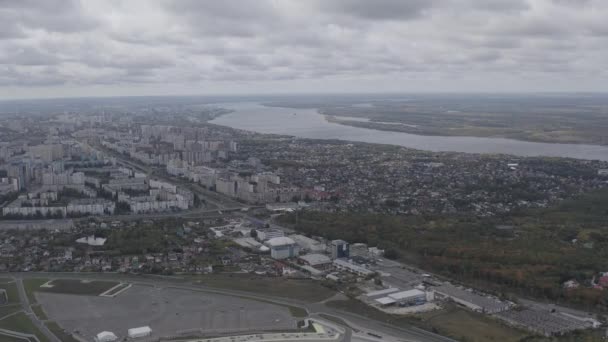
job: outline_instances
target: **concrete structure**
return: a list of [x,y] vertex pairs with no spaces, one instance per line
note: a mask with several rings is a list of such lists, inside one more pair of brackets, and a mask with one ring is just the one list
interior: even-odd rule
[[300,256],[299,259],[303,264],[311,266],[318,269],[325,269],[332,264],[332,262],[330,258],[325,255],[321,254],[305,254],[307,255]]
[[299,234],[288,235],[299,245],[301,249],[306,250],[312,253],[317,253],[326,251],[326,246],[323,244],[315,240]]
[[21,207],[20,204],[21,203],[13,205],[14,202],[9,205],[3,208],[2,212],[4,216],[13,215],[19,215],[25,217],[31,216],[34,217],[38,215],[46,216],[49,215],[55,215],[63,217],[67,216],[66,215],[66,207],[62,206],[56,207]]
[[142,326],[144,327],[140,327],[128,329],[128,334],[129,338],[138,338],[150,336],[152,332],[151,328],[148,326]]
[[389,297],[383,297],[375,299],[375,302],[383,306],[387,306],[390,305],[395,304],[396,301],[393,299]]
[[349,243],[343,240],[333,240],[331,243],[331,253],[332,259],[349,258],[350,254]]
[[270,247],[271,253],[271,257],[275,259],[285,259],[295,257],[298,255],[299,250],[295,242],[291,239],[287,237],[277,237],[267,241],[268,246]]
[[402,291],[394,293],[388,295],[389,298],[393,299],[396,303],[401,304],[414,304],[412,303],[420,304],[426,302],[426,292],[416,289],[412,289],[410,290]]
[[106,238],[92,236],[83,237],[76,240],[77,243],[86,244],[90,246],[103,246],[107,240]]
[[524,328],[547,337],[556,335],[560,335],[577,330],[581,330],[594,327],[592,323],[583,321],[564,315],[563,313],[538,310],[527,308],[520,310],[509,310],[498,313],[495,317],[515,326]]
[[65,188],[69,188],[76,189],[84,188],[85,180],[84,173],[80,172],[63,172],[57,173],[51,172],[47,172],[42,175],[42,185],[44,189],[51,190],[61,190]]
[[259,240],[264,241],[279,237],[283,237],[285,233],[281,230],[275,229],[264,229],[262,230],[257,230]]
[[13,178],[1,178],[0,181],[0,194],[6,194],[12,192],[18,191],[19,187],[18,180]]
[[367,244],[363,243],[355,243],[350,246],[349,252],[350,256],[354,256],[367,257],[369,253]]
[[[297,328],[297,319],[292,317],[287,307],[238,297],[173,288],[156,288],[149,286],[133,285],[130,289],[113,298],[97,296],[80,296],[43,292],[37,293],[37,300],[44,308],[49,319],[57,322],[61,327],[70,332],[76,331],[80,341],[92,342],[99,331],[110,331],[116,333],[120,341],[157,341],[162,337],[176,336],[186,338],[184,333],[191,331],[199,334],[215,334],[222,335],[229,331],[234,331],[240,333],[254,331],[290,331]],[[127,329],[147,325],[151,328],[151,336],[132,340],[127,338]],[[66,308],[87,308],[80,310],[66,310]]]
[[339,270],[345,271],[356,274],[360,276],[368,276],[373,274],[374,272],[366,268],[352,263],[342,259],[337,259],[333,261],[334,268],[335,267]]
[[364,295],[369,298],[374,298],[383,297],[387,295],[393,293],[401,291],[397,288],[388,288],[386,289],[369,292],[366,294]]
[[34,158],[39,158],[45,162],[49,163],[55,160],[61,159],[63,157],[64,153],[63,145],[59,144],[45,144],[41,145],[29,146],[28,151],[30,156]]
[[115,209],[115,203],[111,201],[103,199],[93,198],[88,199],[82,199],[74,200],[68,204],[66,209],[68,214],[90,214],[94,215],[113,214]]
[[157,212],[170,210],[174,208],[177,209],[185,210],[189,208],[188,201],[182,196],[178,194],[168,194],[171,196],[165,196],[164,200],[157,200],[157,197],[149,196],[143,196],[131,197],[124,200],[129,206],[132,213],[136,213]]
[[162,189],[174,194],[177,193],[177,186],[167,182],[156,180],[150,179],[149,184],[150,188],[157,189]]
[[96,335],[95,340],[95,342],[110,342],[117,341],[118,339],[118,337],[112,332],[107,331],[103,331]]
[[480,295],[454,286],[449,284],[445,284],[433,289],[434,297],[437,299],[450,299],[457,303],[469,308],[474,311],[492,314],[508,310],[511,306],[510,304],[490,297]]

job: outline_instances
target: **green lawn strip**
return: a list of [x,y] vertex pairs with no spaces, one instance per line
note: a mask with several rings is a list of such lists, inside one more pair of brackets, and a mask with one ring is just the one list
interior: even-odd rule
[[49,281],[49,279],[33,278],[25,278],[27,279],[23,279],[23,285],[27,296],[31,305],[37,303],[37,301],[34,293],[40,291],[40,286],[44,284]]
[[6,290],[7,297],[9,305],[10,304],[15,303],[19,303],[20,301],[19,297],[16,283],[12,282],[6,282],[8,283],[4,283],[0,284],[0,289],[2,289]]
[[36,291],[42,292],[67,294],[84,295],[91,295],[96,296],[106,291],[119,284],[120,283],[116,281],[78,280],[80,279],[55,279],[50,283],[52,287],[39,287]]
[[20,304],[7,304],[9,305],[0,306],[0,318],[1,318],[12,313],[22,310],[22,308]]
[[220,274],[215,274],[211,275],[202,275],[188,277],[193,280],[196,280],[198,284],[209,287],[236,290],[238,291],[249,292],[272,296],[281,297],[309,302],[316,302],[324,300],[334,295],[334,291],[323,286],[314,280],[304,279],[281,279],[255,276],[247,274],[232,274],[228,275]]
[[242,298],[242,299],[260,302],[267,303],[272,305],[279,306],[287,308],[292,316],[292,317],[297,318],[301,318],[308,317],[308,313],[307,310],[301,307],[289,305],[278,303],[268,300],[261,299],[248,297],[244,296],[230,296],[233,297]]
[[21,338],[5,335],[1,333],[0,334],[0,341],[5,342],[34,342],[30,339],[26,338]]
[[[231,295],[230,297],[259,302],[266,303],[273,305],[287,308],[292,316],[292,317],[297,318],[301,318],[308,317],[308,313],[307,310],[301,307],[279,303],[269,300],[258,298],[249,297],[245,295]],[[193,290],[200,292],[205,293],[206,291],[202,289],[198,290]]]
[[0,321],[0,328],[14,331],[22,333],[35,335],[42,342],[49,342],[46,336],[39,330],[25,313],[18,313]]
[[86,295],[91,295],[96,296],[106,291],[119,284],[119,281],[107,281],[68,279],[55,279],[50,282],[51,287],[40,287],[49,281],[49,279],[29,278],[24,280],[24,287],[31,304],[36,304],[34,292],[59,293],[63,294]]
[[32,310],[40,320],[47,320],[48,318],[43,309],[41,305],[37,304],[38,305],[32,305],[31,308]]
[[46,322],[46,325],[49,330],[57,337],[63,342],[80,342],[80,341],[76,339],[69,333],[59,326],[56,322],[52,321],[48,321],[50,322]]
[[308,316],[308,314],[306,310],[304,308],[292,306],[288,306],[288,308],[292,316],[296,318],[303,318]]

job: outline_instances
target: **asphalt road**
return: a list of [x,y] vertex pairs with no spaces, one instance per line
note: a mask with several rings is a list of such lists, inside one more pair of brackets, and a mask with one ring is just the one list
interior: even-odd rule
[[236,296],[257,300],[261,300],[281,305],[298,306],[306,309],[310,315],[324,314],[340,318],[352,328],[364,333],[368,331],[395,337],[407,341],[432,342],[455,342],[455,340],[423,330],[413,326],[402,326],[398,327],[349,312],[329,307],[322,302],[314,303],[308,303],[293,299],[225,289],[212,288],[194,284],[186,280],[176,277],[148,277],[110,273],[16,273],[11,275],[18,279],[28,278],[45,278],[54,279],[58,278],[95,279],[103,280],[108,278],[126,281],[136,284],[149,285],[179,289]]

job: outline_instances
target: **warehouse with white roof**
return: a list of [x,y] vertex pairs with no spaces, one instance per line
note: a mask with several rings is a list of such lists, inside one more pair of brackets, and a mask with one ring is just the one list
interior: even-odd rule
[[271,257],[275,259],[285,259],[295,257],[297,257],[299,251],[298,247],[293,239],[286,237],[276,237],[267,241],[266,243],[269,247],[271,251]]
[[400,291],[398,288],[391,288],[384,289],[370,292],[366,293],[365,296],[371,298],[377,298],[385,296],[389,294],[394,293]]
[[416,289],[412,289],[410,290],[402,291],[394,293],[388,295],[388,297],[394,300],[399,304],[403,304],[418,303],[426,301],[426,292]]
[[[400,291],[394,288],[390,288],[385,290],[375,291],[377,293],[368,293],[367,296],[371,298],[376,297],[374,298],[375,302],[383,306],[395,304],[404,305],[419,304],[423,304],[426,300],[426,292],[417,289],[413,289],[404,291]],[[383,297],[377,298],[379,295],[386,295]]]

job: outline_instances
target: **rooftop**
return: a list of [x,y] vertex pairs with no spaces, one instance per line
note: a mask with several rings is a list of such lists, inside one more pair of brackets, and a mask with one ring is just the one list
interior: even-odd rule
[[294,240],[290,238],[286,237],[276,237],[267,241],[267,244],[272,247],[278,246],[293,245],[295,244]]
[[299,257],[303,260],[313,266],[331,263],[331,259],[325,255],[321,254],[307,254]]

